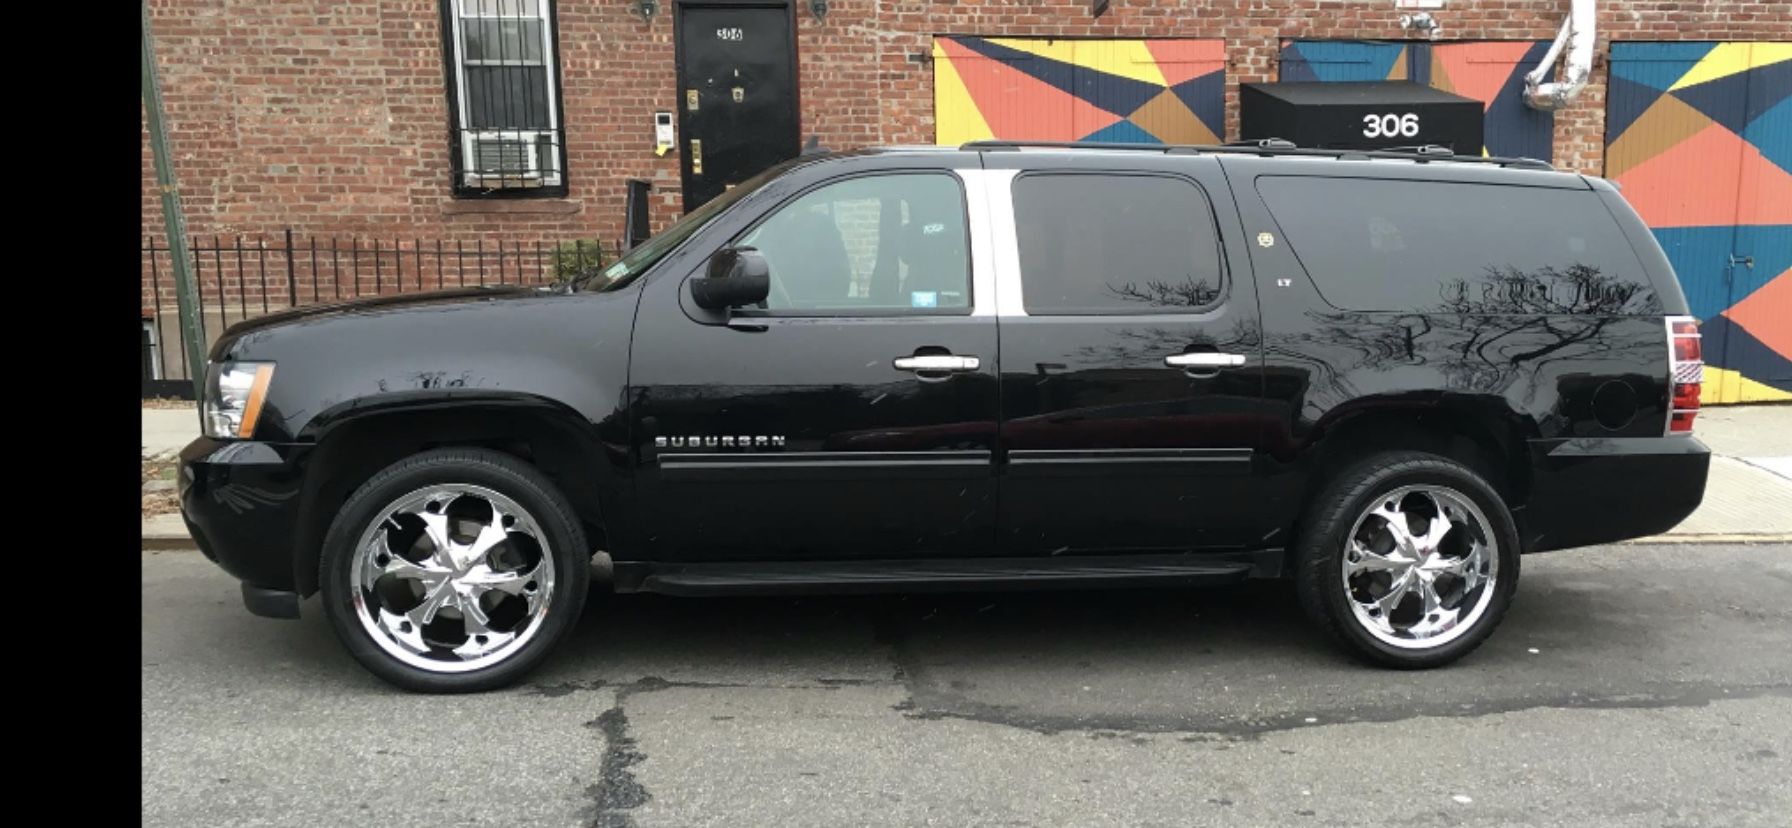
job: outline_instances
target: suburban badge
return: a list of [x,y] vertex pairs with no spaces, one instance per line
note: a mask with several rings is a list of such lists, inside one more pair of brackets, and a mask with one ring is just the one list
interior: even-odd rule
[[671,437],[661,436],[655,438],[655,447],[660,449],[673,448],[760,448],[781,447],[785,446],[785,437],[781,435],[688,435]]

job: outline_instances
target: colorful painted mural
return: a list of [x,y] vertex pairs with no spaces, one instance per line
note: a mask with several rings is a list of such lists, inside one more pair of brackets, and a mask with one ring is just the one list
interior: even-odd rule
[[1676,270],[1693,314],[1701,320],[1706,374],[1702,400],[1707,403],[1792,400],[1792,43],[1710,42],[1634,43],[1612,43],[1607,99],[1605,172],[1651,227]]
[[1082,40],[940,36],[934,42],[936,142],[945,146],[986,139],[1198,144],[1222,142],[1223,128],[1224,41],[1215,39]]
[[1525,106],[1522,99],[1523,77],[1548,52],[1548,41],[1481,41],[1449,42],[1284,40],[1280,52],[1279,79],[1283,81],[1352,81],[1405,80],[1420,83],[1484,102],[1484,154],[1551,160],[1553,153],[1553,116]]

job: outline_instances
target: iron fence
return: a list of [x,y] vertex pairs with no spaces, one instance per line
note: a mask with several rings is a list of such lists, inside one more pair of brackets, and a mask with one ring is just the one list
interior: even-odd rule
[[[194,237],[188,244],[208,343],[231,324],[288,308],[367,297],[406,294],[497,284],[548,284],[606,265],[617,246],[592,239],[468,239],[442,240],[299,236],[288,229],[279,235]],[[166,240],[145,236],[141,249],[143,326],[144,396],[192,397],[191,373],[180,328],[172,265]]]

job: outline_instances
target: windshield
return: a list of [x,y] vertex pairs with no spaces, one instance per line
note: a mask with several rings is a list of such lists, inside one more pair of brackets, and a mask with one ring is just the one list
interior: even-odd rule
[[606,291],[621,288],[646,271],[725,210],[785,171],[799,159],[793,159],[773,166],[724,192],[674,223],[659,234],[637,246],[613,264],[577,277],[571,282],[574,290]]

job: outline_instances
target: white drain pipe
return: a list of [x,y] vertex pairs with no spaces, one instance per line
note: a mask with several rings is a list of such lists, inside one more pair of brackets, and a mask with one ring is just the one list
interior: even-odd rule
[[[1533,108],[1545,111],[1556,111],[1570,104],[1589,80],[1595,50],[1596,28],[1595,0],[1572,0],[1571,9],[1551,47],[1538,66],[1525,76],[1524,101]],[[1558,81],[1542,83],[1543,77],[1561,55],[1565,45],[1569,51]]]

